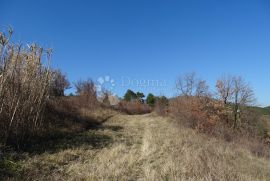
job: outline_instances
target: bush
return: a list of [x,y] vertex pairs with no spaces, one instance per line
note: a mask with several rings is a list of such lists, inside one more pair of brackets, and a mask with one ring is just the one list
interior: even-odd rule
[[117,109],[128,114],[143,114],[150,113],[151,111],[151,107],[146,104],[143,103],[137,100],[129,102],[125,101],[122,101],[118,104]]
[[69,88],[70,88],[70,84],[65,75],[62,74],[60,70],[56,70],[52,72],[52,77],[50,89],[50,95],[55,97],[59,97],[64,96],[64,91]]
[[233,141],[237,142],[245,140],[250,140],[251,137],[256,140],[258,144],[256,145],[264,145],[267,141],[268,136],[267,133],[267,127],[261,119],[260,115],[255,111],[247,107],[243,111],[241,114],[241,124],[238,125],[237,129],[234,128],[234,119],[231,113],[231,107],[225,106],[223,102],[215,100],[210,98],[202,97],[188,97],[184,96],[182,97],[178,97],[170,101],[169,111],[173,116],[178,124],[181,124],[194,129],[200,132],[208,134],[212,136],[218,137],[223,139],[227,141]]
[[[48,68],[51,50],[44,51],[42,48],[35,44],[27,47],[10,43],[9,40],[12,35],[12,30],[9,30],[8,36],[0,32],[0,53],[1,55],[0,60],[0,137],[1,143],[5,145],[10,144],[16,145],[18,147],[23,144],[24,141],[42,131],[44,122],[43,122],[45,106],[49,96],[50,85],[52,77],[52,72]],[[41,63],[41,59],[44,53],[47,55],[47,59]]]
[[124,100],[128,102],[133,100],[137,99],[137,97],[136,92],[135,94],[132,90],[128,89],[124,96]]
[[148,105],[153,107],[155,103],[155,96],[153,94],[149,93],[146,99],[146,102]]
[[170,107],[169,109],[178,122],[184,123],[189,126],[197,130],[214,135],[223,137],[227,140],[231,140],[235,136],[240,136],[244,137],[248,136],[257,137],[260,139],[266,135],[265,126],[261,124],[260,115],[247,106],[254,102],[254,95],[252,90],[248,84],[241,77],[231,76],[223,78],[217,81],[217,90],[218,100],[214,99],[208,89],[208,86],[205,81],[196,78],[195,73],[191,73],[180,77],[176,83],[176,87],[180,94],[170,102]]
[[218,101],[212,100],[211,98],[205,97],[188,97],[184,96],[182,97],[178,97],[171,101],[170,104],[169,110],[178,121],[188,126],[203,132],[211,133],[213,132],[216,125],[220,122],[226,122],[227,118],[227,114],[226,109],[223,105],[223,104]]
[[76,91],[80,104],[82,107],[83,108],[88,108],[92,109],[96,106],[98,102],[97,99],[97,95],[95,86],[94,82],[90,79],[88,79],[83,81],[81,80],[77,81],[77,83],[75,83]]
[[145,95],[143,93],[139,92],[136,93],[129,89],[128,89],[124,96],[124,100],[128,102],[136,100],[139,100],[140,102],[144,102],[143,97],[144,99]]
[[164,96],[160,96],[162,97],[156,97],[155,100],[155,110],[157,114],[163,116],[168,114],[168,112],[169,100]]

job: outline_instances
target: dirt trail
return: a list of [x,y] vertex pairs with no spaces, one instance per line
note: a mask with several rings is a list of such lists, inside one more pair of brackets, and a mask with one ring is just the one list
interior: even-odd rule
[[[154,180],[241,180],[266,180],[270,178],[270,164],[269,159],[255,157],[248,151],[220,141],[216,139],[210,139],[203,135],[199,135],[191,129],[178,127],[171,123],[170,119],[156,116],[152,114],[142,115],[123,115],[117,114],[108,120],[98,128],[93,130],[89,130],[79,138],[84,141],[78,146],[52,153],[44,153],[30,158],[24,162],[25,168],[32,174],[27,177],[39,180]],[[90,144],[94,140],[96,144]]]
[[[109,128],[102,130],[113,137],[112,143],[109,147],[99,150],[96,154],[92,159],[88,160],[89,165],[84,163],[81,165],[77,165],[72,167],[73,173],[84,173],[82,177],[92,180],[108,179],[111,180],[144,180],[148,171],[145,165],[147,165],[152,161],[149,160],[152,149],[155,145],[151,145],[148,138],[157,131],[158,132],[160,130],[154,129],[153,125],[158,123],[157,117],[153,117],[153,116],[149,114],[147,115],[138,115],[134,116],[124,115],[118,115],[108,120],[103,126]],[[118,128],[116,129],[108,130],[111,128]]]

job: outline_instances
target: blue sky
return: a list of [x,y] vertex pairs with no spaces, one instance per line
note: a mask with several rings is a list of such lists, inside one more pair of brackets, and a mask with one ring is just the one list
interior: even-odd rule
[[[3,25],[11,25],[15,31],[13,41],[30,42],[36,42],[45,47],[53,47],[53,66],[61,69],[68,77],[71,82],[89,77],[96,80],[107,75],[114,80],[113,86],[107,82],[107,87],[112,87],[114,92],[121,96],[129,88],[147,93],[163,94],[170,96],[175,95],[174,82],[178,75],[188,72],[197,72],[198,76],[207,80],[213,90],[216,79],[223,74],[234,74],[243,76],[251,85],[255,91],[259,104],[265,106],[270,105],[270,98],[269,94],[270,86],[270,2],[263,0],[186,0],[179,1],[163,0],[128,0],[64,1],[47,0],[41,1],[1,0],[0,25],[2,30]],[[130,84],[129,80],[138,81],[153,80],[165,83],[160,86],[152,86],[146,87]]]

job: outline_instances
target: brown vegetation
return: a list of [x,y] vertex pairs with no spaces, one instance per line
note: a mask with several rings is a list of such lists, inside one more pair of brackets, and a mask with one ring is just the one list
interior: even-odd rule
[[141,102],[142,101],[137,100],[129,101],[123,101],[125,100],[121,101],[120,102],[117,106],[117,109],[122,112],[129,114],[143,114],[150,113],[152,109],[151,108],[151,107],[146,104]]
[[[60,70],[52,70],[49,65],[51,50],[45,50],[34,44],[27,47],[10,43],[11,30],[6,34],[0,32],[0,179],[51,180],[137,180],[184,180],[188,179],[201,180],[267,180],[270,176],[270,158],[268,142],[269,142],[269,118],[261,122],[261,115],[252,108],[254,101],[254,94],[249,85],[240,77],[223,77],[216,82],[217,96],[209,91],[206,81],[197,79],[194,73],[184,75],[177,80],[176,87],[179,92],[178,96],[169,100],[165,96],[157,97],[151,94],[144,103],[144,93],[128,90],[124,97],[117,105],[111,106],[110,93],[104,92],[102,102],[98,102],[95,84],[91,79],[81,80],[75,83],[76,96],[64,96],[64,91],[70,86],[69,82]],[[16,152],[11,148],[19,149],[22,153]],[[153,109],[157,114],[149,114]],[[173,120],[167,115],[172,115]]]
[[39,154],[27,154],[20,156],[20,162],[17,164],[22,168],[17,171],[17,175],[10,176],[11,180],[123,180],[229,180],[236,181],[243,180],[247,181],[260,180],[267,180],[270,176],[270,160],[266,147],[255,141],[241,140],[237,142],[227,142],[221,139],[198,133],[192,129],[186,127],[180,124],[175,126],[174,121],[168,118],[156,116],[150,114],[144,115],[126,115],[116,114],[103,124],[95,128],[72,134],[65,133],[65,136],[57,139],[51,139],[51,144],[47,145],[45,150]]
[[9,29],[8,34],[0,33],[0,107],[0,147],[10,146],[17,149],[24,147],[34,138],[50,134],[58,125],[64,122],[63,118],[73,119],[79,122],[86,114],[86,112],[90,112],[100,106],[97,102],[97,97],[93,81],[89,79],[85,81],[79,81],[75,84],[78,96],[70,97],[63,97],[65,89],[69,88],[70,84],[65,75],[62,74],[60,70],[54,70],[50,68],[50,62],[51,50],[45,50],[35,44],[26,46],[10,43],[10,39],[13,31]]
[[50,86],[50,96],[52,96],[59,97],[64,96],[64,91],[69,88],[70,88],[70,84],[66,77],[66,75],[62,74],[63,73],[59,70],[52,70],[52,78]]
[[[37,134],[43,130],[45,106],[49,96],[50,82],[51,82],[52,74],[49,68],[50,50],[45,50],[34,43],[28,47],[24,47],[23,45],[12,44],[9,40],[12,35],[12,30],[10,29],[7,35],[0,33],[0,53],[1,57],[0,62],[0,126],[0,136],[1,144],[13,144],[18,147],[26,140],[30,137]],[[47,59],[42,63],[41,59],[45,51]]]
[[259,114],[248,105],[254,104],[254,96],[253,92],[247,83],[240,77],[230,77],[224,78],[224,77],[217,81],[217,89],[218,97],[216,100],[209,91],[205,81],[196,79],[195,74],[187,74],[178,79],[177,84],[176,84],[179,91],[179,96],[170,101],[170,112],[179,123],[182,123],[199,131],[224,138],[226,140],[237,140],[240,138],[255,137],[258,142],[263,143],[266,134],[265,127],[262,122]]
[[241,125],[242,118],[240,117],[244,114],[244,110],[247,106],[251,106],[255,103],[254,93],[253,91],[243,78],[238,76],[229,76],[227,77],[223,77],[217,81],[216,86],[218,94],[220,101],[223,101],[224,105],[231,103],[233,118],[234,122],[233,123],[234,128],[236,128],[239,124]]
[[169,111],[169,101],[165,96],[161,96],[159,97],[155,97],[154,110],[158,115],[163,116],[167,116]]
[[94,82],[90,79],[86,79],[88,80],[80,80],[75,83],[76,92],[78,96],[79,102],[82,107],[87,108],[93,109],[96,105],[97,107],[97,95],[95,86]]

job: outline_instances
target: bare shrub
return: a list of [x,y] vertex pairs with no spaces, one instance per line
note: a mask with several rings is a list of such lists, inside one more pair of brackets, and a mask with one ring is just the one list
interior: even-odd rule
[[163,116],[167,115],[169,110],[169,100],[164,96],[160,96],[162,97],[155,97],[154,109],[157,114]]
[[185,96],[191,96],[195,94],[196,90],[195,85],[196,87],[196,82],[197,82],[195,73],[193,72],[194,73],[190,73],[180,76],[176,81],[176,89],[179,91],[180,95]]
[[216,86],[218,95],[218,99],[227,107],[228,111],[228,116],[229,118],[226,126],[227,128],[226,132],[231,132],[235,139],[239,138],[246,139],[252,137],[257,140],[258,143],[263,144],[267,138],[267,127],[264,123],[261,116],[257,110],[251,106],[255,104],[255,97],[253,91],[249,85],[242,77],[236,76],[223,76],[217,81]]
[[52,76],[50,92],[50,96],[59,97],[64,96],[64,91],[69,88],[70,88],[70,84],[66,77],[66,75],[62,74],[63,73],[59,70],[56,70],[52,71]]
[[221,101],[225,104],[229,103],[230,99],[231,100],[233,92],[233,78],[230,76],[222,76],[218,81],[217,79],[216,85],[218,96]]
[[267,133],[266,126],[261,122],[261,117],[256,110],[250,107],[254,102],[254,93],[250,87],[243,78],[235,76],[222,77],[222,78],[218,80],[216,84],[218,99],[214,99],[209,91],[206,82],[196,78],[194,73],[179,77],[176,86],[179,92],[179,96],[171,100],[170,103],[169,110],[179,123],[183,123],[187,126],[191,127],[201,132],[210,134],[214,136],[221,137],[228,141],[238,140],[238,138],[246,139],[253,136],[259,143],[265,144],[263,138],[267,139]]
[[250,87],[245,81],[242,77],[234,77],[233,80],[234,85],[233,94],[233,100],[234,98],[233,107],[234,123],[234,127],[235,129],[238,125],[239,123],[241,126],[241,116],[243,112],[243,109],[247,106],[253,105],[254,101],[255,103],[254,93],[252,89]]
[[189,127],[191,127],[198,130],[204,132],[211,133],[213,132],[215,127],[219,122],[228,120],[227,119],[226,110],[224,106],[217,101],[215,101],[207,97],[178,97],[170,101],[170,105],[169,109],[170,111],[176,119],[177,120]]
[[177,120],[183,123],[188,126],[201,131],[209,133],[213,133],[215,127],[219,122],[223,121],[227,121],[227,111],[224,105],[219,101],[214,100],[211,95],[208,89],[208,84],[207,86],[206,81],[202,80],[196,78],[195,73],[192,73],[179,77],[176,83],[176,87],[179,92],[179,96],[171,100],[169,108],[170,111]]
[[150,113],[152,109],[151,108],[151,107],[146,104],[141,102],[142,101],[136,100],[130,102],[126,101],[122,101],[118,104],[117,109],[128,114],[143,114]]
[[[43,119],[46,102],[49,96],[49,91],[52,74],[49,68],[49,63],[51,51],[46,49],[46,51],[42,48],[35,44],[30,45],[27,47],[20,45],[10,43],[9,39],[12,35],[12,31],[11,28],[6,36],[2,31],[0,34],[0,51],[1,55],[0,62],[0,126],[0,133],[1,141],[4,145],[9,144],[14,144],[18,147],[28,138],[40,132],[43,128]],[[47,59],[42,64],[41,60],[45,52]]]
[[97,102],[97,97],[96,88],[94,82],[90,79],[88,79],[83,81],[81,80],[77,81],[75,84],[76,92],[78,96],[79,101],[82,107],[83,107],[87,108],[92,109],[96,106],[98,101]]

